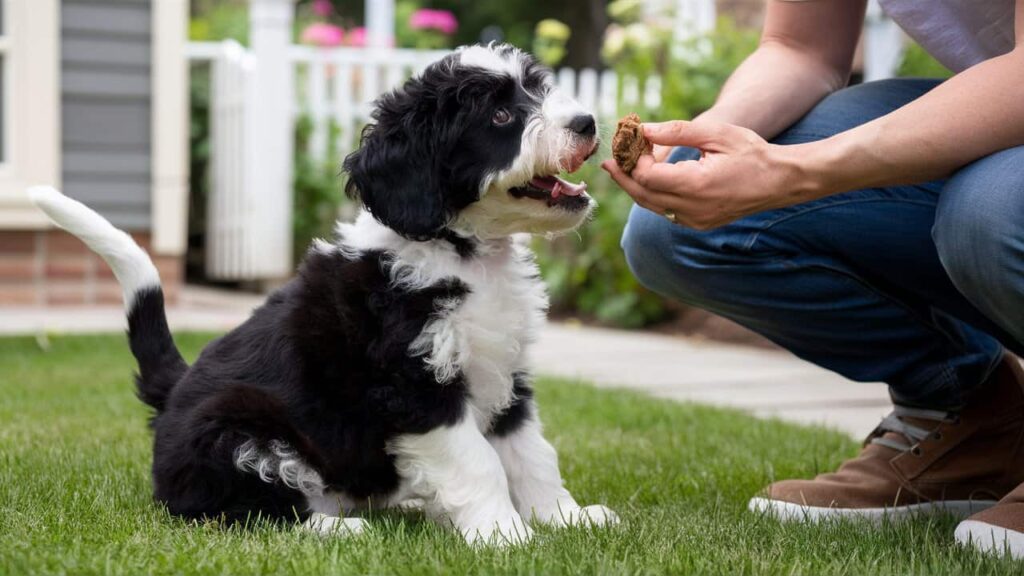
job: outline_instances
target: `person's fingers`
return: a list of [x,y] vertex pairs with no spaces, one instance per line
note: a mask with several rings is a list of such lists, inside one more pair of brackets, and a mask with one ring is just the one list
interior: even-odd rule
[[[679,196],[669,193],[648,189],[642,186],[629,176],[622,172],[613,160],[607,160],[601,165],[628,195],[640,206],[658,215],[665,215],[667,211],[671,210],[677,219],[673,222],[686,225],[689,221],[683,200]],[[649,163],[651,158],[647,156]]]
[[654,145],[652,155],[657,162],[665,162],[668,158],[674,146]]
[[655,191],[663,192],[670,191],[685,191],[699,189],[701,173],[698,161],[682,161],[670,164],[657,162],[651,155],[641,155],[631,175],[632,179],[645,188]]
[[699,122],[681,121],[670,121],[658,123],[642,123],[645,137],[654,144],[670,146],[688,146],[696,148],[700,148],[721,139],[728,131],[730,125],[704,121]]
[[663,214],[665,209],[665,205],[655,203],[653,200],[655,196],[651,191],[646,189],[622,171],[614,160],[607,160],[601,164],[602,168],[606,170],[615,182],[638,204],[651,211],[659,214]]

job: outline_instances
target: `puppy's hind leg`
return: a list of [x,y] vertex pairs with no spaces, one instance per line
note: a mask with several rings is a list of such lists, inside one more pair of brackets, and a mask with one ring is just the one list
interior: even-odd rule
[[363,518],[342,516],[345,510],[341,503],[341,498],[327,491],[320,474],[287,442],[275,439],[268,442],[263,447],[256,439],[249,439],[236,448],[234,460],[236,468],[245,473],[254,475],[267,484],[284,486],[298,491],[305,497],[308,516],[299,524],[299,528],[324,536],[346,536],[358,534],[365,530],[367,523]]
[[155,436],[153,472],[155,498],[174,515],[190,518],[223,519],[230,523],[243,523],[260,518],[275,521],[305,521],[311,518],[310,501],[325,492],[319,472],[319,456],[309,442],[287,419],[285,405],[259,388],[233,384],[221,389],[192,408],[180,411],[171,410],[160,415],[154,422]]

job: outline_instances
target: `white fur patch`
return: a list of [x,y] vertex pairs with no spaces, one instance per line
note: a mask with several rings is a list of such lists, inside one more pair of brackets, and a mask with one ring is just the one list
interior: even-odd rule
[[422,289],[446,279],[457,278],[469,287],[470,292],[463,301],[445,303],[441,314],[429,322],[410,347],[410,354],[424,357],[439,382],[447,382],[461,371],[469,386],[472,402],[482,430],[487,428],[493,415],[503,410],[512,400],[512,374],[529,368],[524,348],[536,337],[545,320],[548,303],[546,290],[528,246],[508,238],[479,243],[476,257],[463,259],[448,242],[441,240],[422,242],[408,240],[376,221],[370,214],[363,212],[354,223],[339,225],[340,249],[346,252],[386,251],[391,259],[391,283],[409,290]]
[[275,440],[270,442],[267,450],[262,450],[254,440],[248,440],[235,449],[235,465],[238,470],[257,474],[262,481],[272,483],[279,482],[308,496],[320,496],[324,494],[325,486],[318,472],[306,464],[292,447],[284,442]]
[[520,52],[516,49],[509,51],[505,56],[488,46],[472,45],[459,50],[459,63],[464,66],[478,67],[489,71],[501,74],[507,74],[514,77],[520,76],[521,66],[519,59]]
[[339,247],[321,238],[314,238],[311,244],[309,250],[316,253],[324,255],[330,255],[339,251]]
[[454,379],[461,371],[467,359],[469,348],[466,341],[466,336],[459,328],[461,324],[452,321],[450,317],[462,302],[459,298],[438,303],[437,318],[427,323],[419,334],[409,346],[409,351],[412,356],[424,356],[424,362],[433,370],[437,382],[444,384]]

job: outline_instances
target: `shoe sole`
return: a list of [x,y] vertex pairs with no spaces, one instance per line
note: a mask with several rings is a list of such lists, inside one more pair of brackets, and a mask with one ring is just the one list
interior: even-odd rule
[[899,520],[909,517],[942,513],[947,513],[964,518],[997,504],[995,500],[988,501],[982,500],[930,502],[901,506],[874,508],[852,508],[816,507],[759,497],[749,500],[748,511],[773,516],[782,522],[806,522],[811,523],[844,518],[859,519],[878,522],[884,519]]
[[1024,533],[975,520],[965,520],[958,525],[954,533],[955,541],[962,546],[972,547],[985,553],[996,554],[1009,553],[1011,557],[1017,559],[1024,558]]

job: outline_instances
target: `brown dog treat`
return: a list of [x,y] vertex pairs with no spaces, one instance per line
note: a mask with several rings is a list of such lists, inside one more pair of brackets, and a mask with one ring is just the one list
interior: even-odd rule
[[651,154],[653,149],[652,144],[643,136],[640,117],[635,113],[631,113],[619,120],[616,131],[612,139],[612,155],[619,167],[627,174],[631,174],[636,165],[639,158],[642,154]]

